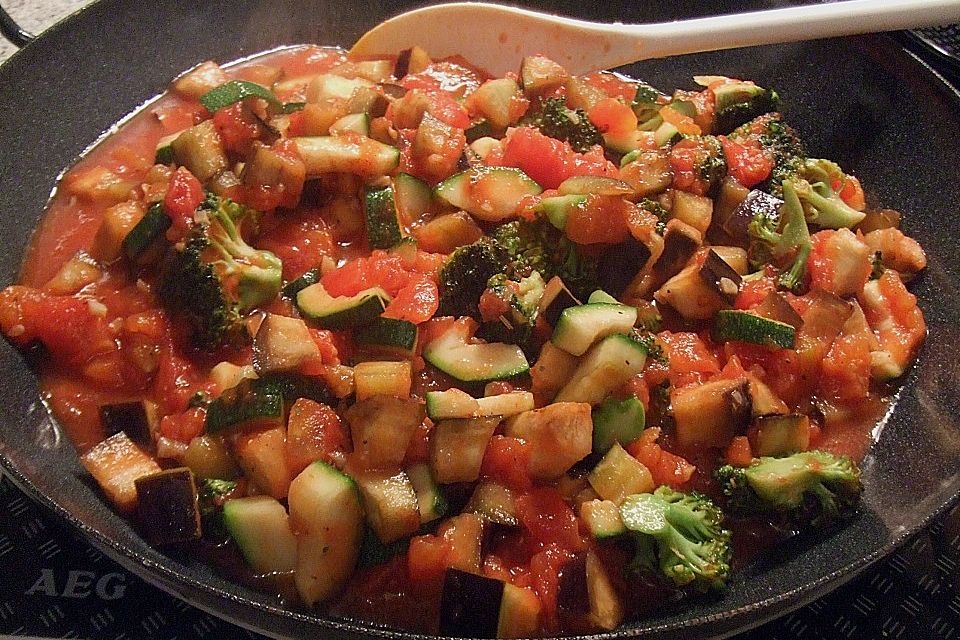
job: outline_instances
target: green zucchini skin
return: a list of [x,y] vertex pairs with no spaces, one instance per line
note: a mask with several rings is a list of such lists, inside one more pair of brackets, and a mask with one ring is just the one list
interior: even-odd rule
[[368,188],[365,193],[364,206],[368,241],[371,248],[388,249],[399,243],[403,237],[397,214],[393,187],[388,186],[383,188]]
[[364,290],[353,296],[331,297],[319,282],[305,288],[297,293],[296,304],[302,316],[315,325],[325,329],[344,330],[371,323],[376,320],[385,309],[390,297],[379,287]]
[[354,342],[358,345],[392,351],[404,354],[413,354],[420,334],[417,325],[405,320],[379,317],[370,323],[355,330],[354,335]]
[[722,310],[716,313],[711,331],[712,339],[718,342],[728,342],[735,341],[744,342],[777,348],[792,349],[796,346],[796,329],[789,324],[766,318],[743,310]]
[[173,223],[164,210],[162,203],[153,203],[143,217],[131,230],[124,239],[122,244],[125,255],[132,261],[136,261],[143,257],[156,241],[163,238],[166,232]]

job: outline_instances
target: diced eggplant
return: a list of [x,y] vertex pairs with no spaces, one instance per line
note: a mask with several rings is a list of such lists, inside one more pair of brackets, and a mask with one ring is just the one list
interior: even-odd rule
[[550,59],[539,55],[525,57],[522,61],[520,69],[520,78],[524,92],[528,95],[537,95],[563,85],[569,77],[568,73],[561,65]]
[[592,552],[578,554],[562,568],[558,587],[557,602],[559,608],[570,615],[585,617],[589,625],[607,631],[614,629],[622,623],[624,615],[624,603],[621,595],[617,592],[598,557]]
[[791,325],[798,331],[803,325],[803,319],[796,311],[783,295],[778,292],[774,291],[767,295],[763,302],[754,309],[758,315],[776,321]]
[[577,615],[587,614],[590,609],[590,602],[587,581],[587,572],[586,568],[587,558],[586,553],[580,553],[575,556],[564,565],[560,573],[557,596],[557,606],[566,612]]
[[402,50],[398,55],[395,63],[393,75],[399,80],[409,74],[413,74],[421,72],[433,62],[427,52],[422,48],[418,46]]
[[671,393],[671,399],[678,443],[682,447],[725,447],[734,436],[745,433],[751,418],[751,397],[749,391],[749,383],[745,378],[735,380],[718,380],[695,386],[687,387]]
[[712,199],[706,196],[702,196],[679,190],[673,190],[673,202],[670,212],[672,217],[682,221],[697,229],[701,234],[705,235],[712,221],[714,205]]
[[142,446],[149,446],[152,441],[151,416],[155,419],[155,407],[148,407],[146,401],[126,402],[99,406],[100,421],[103,427],[105,436],[109,437],[121,432],[125,433],[132,441]]
[[184,166],[202,182],[207,182],[228,167],[228,161],[220,137],[212,120],[206,120],[182,132],[171,144],[177,163]]
[[444,420],[436,425],[432,434],[430,456],[432,469],[437,482],[443,484],[474,481],[478,478],[484,454],[489,440],[500,421],[500,417]]
[[319,350],[312,338],[306,323],[300,319],[268,313],[260,324],[253,342],[253,367],[259,375],[269,373],[295,370],[306,362],[320,358]]
[[297,203],[304,186],[306,171],[303,161],[297,158],[281,154],[269,147],[263,146],[258,146],[251,157],[246,163],[241,174],[241,179],[245,185],[256,188],[265,187],[283,193],[287,207]]
[[713,251],[736,272],[741,276],[746,275],[750,270],[750,266],[746,249],[738,246],[724,245],[712,245],[711,250]]
[[499,604],[503,596],[505,582],[457,569],[447,569],[444,580],[440,606],[440,617],[439,634],[447,636],[481,638],[497,638],[500,610]]
[[728,175],[721,185],[720,190],[714,205],[713,217],[711,225],[715,228],[723,229],[724,225],[750,193],[750,190],[733,177]]
[[762,191],[752,189],[722,225],[724,231],[733,238],[743,240],[748,237],[748,227],[757,215],[775,220],[779,220],[781,208],[783,201]]
[[694,228],[678,220],[674,219],[668,222],[665,230],[663,250],[652,267],[652,273],[654,280],[650,288],[657,289],[670,278],[679,273],[700,247],[702,243],[702,234]]
[[670,186],[673,175],[670,162],[669,152],[664,149],[659,150],[644,150],[637,153],[627,162],[623,164],[620,171],[621,179],[631,185],[638,197],[651,197],[663,192]]
[[376,395],[356,403],[347,410],[346,419],[350,426],[355,452],[362,463],[368,468],[383,468],[398,467],[402,462],[411,439],[417,427],[422,423],[424,416],[423,406],[415,399]]
[[293,475],[286,453],[286,433],[283,425],[274,428],[239,434],[234,437],[234,449],[240,465],[247,476],[260,491],[279,500],[286,498]]
[[655,292],[654,297],[658,305],[668,305],[678,312],[684,318],[690,320],[706,320],[712,317],[719,311],[730,306],[725,299],[719,296],[716,290],[707,284],[700,276],[701,266],[693,262],[669,279]]
[[135,481],[139,478],[162,471],[156,461],[142,450],[125,434],[121,432],[108,438],[87,451],[80,459],[82,464],[93,477],[110,500],[120,512],[129,514],[135,510],[137,502],[137,493]]
[[379,539],[384,543],[391,543],[413,533],[420,527],[421,521],[417,497],[410,479],[405,472],[365,471],[354,476],[362,496],[367,520]]
[[699,276],[702,281],[723,300],[729,305],[733,305],[739,292],[742,281],[741,276],[711,248],[707,253],[706,257],[699,270]]
[[600,255],[598,264],[599,284],[601,288],[618,298],[622,295],[636,275],[644,268],[651,256],[651,251],[645,244],[638,241],[631,236],[625,242],[608,247]]
[[477,514],[486,519],[497,524],[514,527],[520,524],[516,513],[515,496],[510,489],[496,482],[485,481],[478,483],[464,511]]
[[540,626],[539,620],[542,604],[538,596],[533,590],[506,583],[500,604],[499,619],[497,637],[506,639],[515,638],[527,638],[535,636]]
[[189,468],[182,467],[168,470],[135,479],[135,484],[138,497],[137,518],[147,539],[153,544],[160,546],[198,539],[201,535],[201,524],[197,490],[193,474]]
[[529,461],[529,472],[534,479],[554,479],[566,472],[569,468],[589,454],[592,448],[592,430],[591,408],[588,403],[572,402],[557,402],[540,409],[523,413],[507,421],[506,435],[528,441],[531,445],[531,455]]
[[781,456],[808,450],[810,442],[810,421],[808,415],[798,414],[772,415],[758,417],[755,422],[757,431],[756,436],[756,455],[761,456]]
[[565,285],[559,276],[554,276],[546,285],[542,296],[538,305],[539,309],[539,313],[547,322],[551,327],[556,326],[562,312],[567,308],[581,304],[573,295]]

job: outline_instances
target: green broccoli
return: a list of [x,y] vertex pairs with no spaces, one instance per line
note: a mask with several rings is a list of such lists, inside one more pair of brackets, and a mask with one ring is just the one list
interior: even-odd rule
[[846,175],[834,162],[824,159],[806,159],[799,167],[796,175],[789,178],[804,208],[806,219],[810,222],[824,228],[850,228],[857,225],[866,217],[865,213],[854,209],[845,203],[833,188],[833,184],[843,184],[847,179]]
[[720,87],[715,90],[717,97],[717,102],[713,126],[713,132],[717,134],[727,133],[739,126],[761,115],[777,111],[780,106],[780,97],[774,89],[767,89],[748,83],[742,83],[734,82]]
[[280,290],[282,271],[281,261],[271,252],[253,249],[241,236],[240,227],[255,221],[258,213],[231,200],[210,195],[201,205],[196,214],[197,222],[185,240],[171,248],[161,268],[158,292],[161,301],[168,311],[186,318],[192,330],[192,337],[197,347],[209,351],[222,345],[237,343],[245,334],[244,313],[275,298]]
[[774,161],[770,176],[766,182],[761,185],[762,189],[775,196],[780,197],[782,193],[781,186],[784,180],[794,177],[798,173],[806,158],[806,152],[796,132],[782,121],[780,113],[769,113],[756,118],[734,130],[729,137],[734,140],[755,139]]
[[627,497],[620,507],[620,514],[626,528],[633,533],[637,544],[637,554],[633,563],[634,567],[659,574],[681,587],[689,585],[701,592],[723,589],[729,575],[731,555],[730,541],[731,533],[722,527],[723,513],[709,498],[697,493],[682,493],[662,485],[652,493],[635,494]]
[[[796,292],[802,287],[812,245],[803,209],[792,181],[783,182],[782,189],[785,204],[781,207],[781,215],[776,218],[761,214],[755,215],[748,228],[751,244],[750,251],[751,259],[762,264],[770,260],[783,260],[792,255],[792,262],[789,268],[781,273],[778,283],[781,288]],[[779,226],[783,231],[777,232]]]
[[725,465],[716,470],[716,477],[721,483],[731,509],[740,514],[780,514],[796,525],[817,527],[826,526],[853,513],[863,490],[859,469],[849,457],[813,450],[779,458],[761,457],[748,467],[741,468]]
[[540,273],[545,282],[558,275],[573,295],[579,299],[586,299],[592,291],[598,288],[598,274],[597,259],[583,254],[575,243],[544,219],[538,219],[534,221],[517,220],[501,225],[490,232],[490,237],[505,253],[505,262],[501,271],[514,280],[531,275],[535,271]]
[[488,238],[482,238],[476,242],[458,248],[450,255],[439,274],[439,285],[440,297],[438,315],[468,316],[479,317],[478,302],[491,278],[502,271],[506,258],[504,251]]
[[524,123],[535,127],[545,135],[559,140],[566,141],[570,144],[574,151],[581,152],[589,151],[594,145],[602,145],[604,141],[600,132],[592,123],[582,109],[571,109],[567,107],[563,98],[549,98],[542,101],[538,110],[524,119]]
[[534,331],[539,309],[539,303],[546,285],[539,273],[535,271],[529,276],[522,278],[517,282],[511,281],[503,274],[497,274],[489,280],[487,289],[509,304],[509,311],[500,317],[482,324],[476,335],[490,342],[504,342],[518,345],[531,359],[535,359],[541,345],[535,340]]

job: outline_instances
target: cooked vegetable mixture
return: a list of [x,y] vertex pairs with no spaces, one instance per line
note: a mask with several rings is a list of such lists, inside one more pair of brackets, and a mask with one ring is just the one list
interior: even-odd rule
[[460,59],[434,60],[417,47],[389,60],[350,61],[340,50],[301,46],[226,69],[208,61],[174,81],[170,91],[82,160],[62,181],[18,283],[0,292],[0,328],[10,342],[36,354],[46,401],[77,443],[83,464],[112,505],[156,545],[192,548],[290,604],[431,633],[506,638],[608,630],[685,597],[718,598],[751,550],[790,535],[814,535],[854,514],[863,489],[857,464],[885,407],[886,385],[909,368],[925,336],[925,319],[905,284],[927,265],[923,249],[899,229],[900,213],[868,206],[860,182],[831,160],[812,157],[779,111],[779,95],[750,81],[710,75],[693,78],[699,89],[667,92],[606,71],[576,77],[545,57],[527,57],[516,75],[491,79]]

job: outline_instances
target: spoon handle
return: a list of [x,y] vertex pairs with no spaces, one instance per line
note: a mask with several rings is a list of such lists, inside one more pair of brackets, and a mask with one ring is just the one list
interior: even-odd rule
[[637,41],[633,42],[633,59],[659,58],[673,55],[840,36],[960,22],[960,0],[848,0],[842,2],[801,6],[664,23],[620,26],[624,37],[640,38],[640,57],[636,56]]

